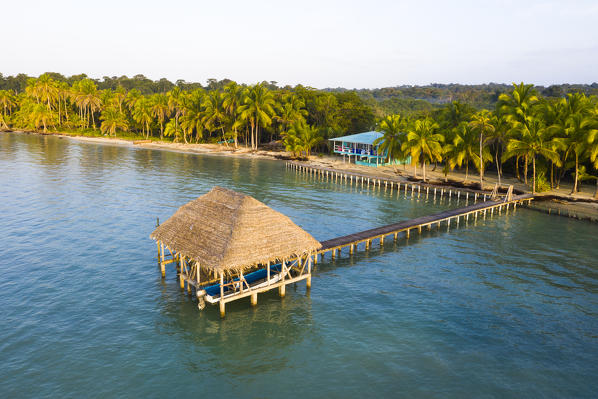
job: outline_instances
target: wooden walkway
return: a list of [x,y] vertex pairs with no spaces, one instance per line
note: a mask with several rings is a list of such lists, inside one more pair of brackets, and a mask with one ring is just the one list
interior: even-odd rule
[[[409,192],[419,195],[424,194],[427,196],[432,195],[441,197],[446,196],[466,199],[481,200],[485,201],[491,198],[490,194],[484,191],[466,188],[461,188],[449,187],[421,182],[412,182],[397,178],[387,177],[380,178],[367,175],[330,168],[309,165],[294,161],[290,161],[285,163],[287,168],[306,175],[341,184],[354,186],[381,188]],[[502,197],[506,194],[498,192],[496,197]]]
[[[333,259],[338,251],[345,247],[349,247],[349,253],[352,254],[359,244],[364,243],[367,251],[371,246],[373,240],[379,240],[379,244],[383,247],[385,238],[391,234],[396,242],[399,233],[404,232],[406,238],[409,238],[411,230],[416,229],[420,233],[425,226],[430,230],[435,225],[440,228],[441,223],[445,222],[448,228],[453,221],[458,227],[461,219],[465,222],[469,221],[470,215],[476,222],[479,215],[485,219],[488,213],[492,216],[494,213],[501,214],[503,210],[508,210],[512,206],[515,210],[518,204],[524,204],[525,200],[529,204],[534,197],[530,194],[515,196],[509,201],[486,201],[460,208],[446,211],[432,215],[422,217],[387,225],[328,240],[321,242],[322,248],[317,252],[323,256],[325,252],[330,252]],[[315,260],[317,263],[317,255]]]

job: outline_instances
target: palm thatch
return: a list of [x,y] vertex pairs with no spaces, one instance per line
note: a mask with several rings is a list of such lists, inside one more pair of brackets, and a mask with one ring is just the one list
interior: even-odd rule
[[261,202],[247,195],[216,186],[208,193],[180,207],[174,215],[152,232],[150,238],[163,243],[171,250],[199,263],[203,267],[213,271],[236,270],[241,271],[259,264],[271,263],[306,254],[321,248],[321,244],[309,234],[294,223],[286,216],[270,208]]

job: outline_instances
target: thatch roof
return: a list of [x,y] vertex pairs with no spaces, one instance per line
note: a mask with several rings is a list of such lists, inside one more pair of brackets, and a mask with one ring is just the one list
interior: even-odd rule
[[240,270],[268,262],[274,262],[305,254],[321,248],[321,244],[309,234],[294,223],[286,216],[270,208],[261,202],[247,195],[216,186],[208,193],[180,207],[174,215],[156,229],[149,237],[155,240],[160,241],[171,250],[198,262],[203,267],[218,271],[233,269]]

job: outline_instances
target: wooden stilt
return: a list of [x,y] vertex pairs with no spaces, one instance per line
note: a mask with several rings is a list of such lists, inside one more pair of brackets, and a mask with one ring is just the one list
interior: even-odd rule
[[306,280],[306,289],[310,289],[311,287],[311,256],[308,256],[307,263],[308,261],[307,268],[308,276]]
[[161,247],[160,264],[161,268],[161,272],[162,278],[165,278],[165,273],[164,254],[164,245],[162,242],[160,243]]
[[286,284],[284,283],[285,279],[286,271],[286,265],[285,261],[282,262],[281,271],[282,269],[281,275],[282,283],[279,287],[279,296],[282,298],[284,298],[286,294]]
[[184,278],[182,262],[182,255],[179,254],[179,273],[180,287],[183,291],[185,287],[184,284]]
[[258,301],[257,295],[258,296],[257,292],[255,292],[250,295],[251,300],[251,304],[252,306],[256,306]]
[[223,288],[224,282],[224,276],[222,270],[220,273],[220,299],[219,303],[220,307],[220,317],[223,318],[225,317],[225,305],[223,295],[224,297],[224,286]]

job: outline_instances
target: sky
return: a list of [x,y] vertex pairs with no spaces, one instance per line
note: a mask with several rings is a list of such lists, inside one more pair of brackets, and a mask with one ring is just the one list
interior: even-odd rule
[[3,40],[0,49],[0,72],[6,75],[24,73],[35,76],[48,71],[70,75],[84,73],[94,78],[142,74],[154,80],[164,77],[172,81],[204,82],[210,78],[226,78],[249,84],[261,81],[276,81],[280,86],[301,84],[317,88],[333,87],[370,88],[437,83],[460,83],[465,84],[526,82],[541,85],[564,83],[592,83],[598,81],[598,0],[443,1],[321,0],[269,1],[203,0],[87,1],[35,1],[3,1],[0,22]]

